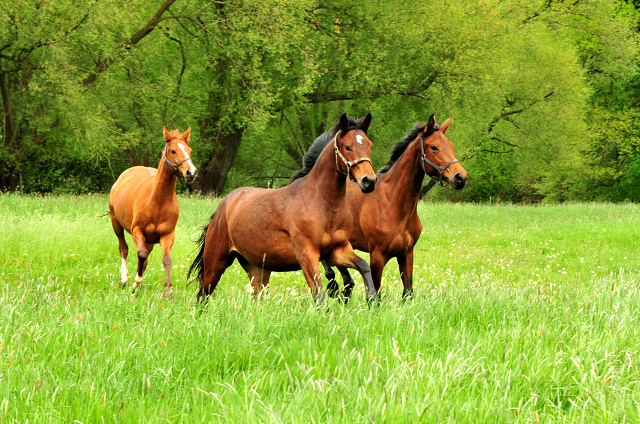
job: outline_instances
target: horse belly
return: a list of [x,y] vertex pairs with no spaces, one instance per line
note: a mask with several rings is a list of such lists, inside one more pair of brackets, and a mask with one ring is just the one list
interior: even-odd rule
[[254,266],[259,267],[273,271],[291,271],[301,269],[296,257],[294,248],[289,235],[285,233],[280,234],[271,232],[269,234],[246,232],[242,231],[241,233],[237,232],[232,234],[232,250],[235,250]]
[[291,238],[283,223],[282,212],[270,197],[274,191],[247,188],[239,189],[234,198],[229,199],[227,219],[229,231],[230,249],[237,252],[253,265],[274,271],[284,271],[300,269]]

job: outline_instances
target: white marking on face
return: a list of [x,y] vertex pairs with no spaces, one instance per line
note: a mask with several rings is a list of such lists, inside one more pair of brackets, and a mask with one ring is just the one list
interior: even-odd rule
[[359,144],[363,144],[362,143],[363,136],[359,135],[356,135],[356,139]]
[[121,281],[121,282],[126,283],[127,281],[127,276],[128,272],[126,264],[126,261],[123,257],[120,271]]
[[[185,147],[182,143],[178,143],[179,148],[182,150],[186,158],[190,158],[188,153],[186,152]],[[188,161],[188,162],[190,166],[190,171],[193,176],[197,170],[191,161]]]

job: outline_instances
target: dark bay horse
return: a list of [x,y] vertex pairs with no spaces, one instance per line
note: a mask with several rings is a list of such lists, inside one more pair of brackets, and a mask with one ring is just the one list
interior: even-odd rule
[[[350,242],[354,248],[370,253],[370,266],[375,289],[380,290],[383,270],[387,262],[393,257],[397,258],[404,288],[403,296],[412,295],[413,252],[422,230],[422,225],[417,212],[417,205],[423,181],[426,174],[443,185],[444,181],[449,182],[457,191],[466,185],[467,173],[455,158],[453,143],[444,136],[450,125],[450,118],[438,127],[432,114],[427,124],[416,123],[404,139],[394,145],[389,162],[378,172],[378,182],[375,192],[366,196],[361,195],[352,184],[347,184],[347,201],[353,217],[353,229],[350,236]],[[332,297],[337,295],[338,286],[330,263],[323,262],[329,283],[328,292]],[[346,267],[337,267],[344,278],[345,297],[348,297],[354,283]]]
[[128,248],[124,235],[124,230],[130,233],[137,249],[138,263],[137,274],[134,285],[134,289],[141,284],[148,256],[155,244],[160,243],[163,255],[162,259],[166,275],[164,296],[171,295],[171,282],[170,273],[172,262],[170,253],[175,239],[175,228],[179,214],[178,200],[175,192],[177,177],[191,182],[197,176],[197,170],[190,159],[191,149],[189,145],[190,127],[183,135],[177,130],[168,132],[165,126],[164,130],[165,145],[158,169],[140,166],[130,168],[123,172],[113,186],[109,196],[109,211],[113,228],[118,239],[122,262],[120,273],[120,283],[122,288],[126,287],[128,273],[126,263]]
[[272,190],[250,187],[238,188],[222,200],[199,240],[199,251],[189,270],[189,277],[193,272],[200,283],[198,298],[212,294],[225,270],[237,259],[247,273],[256,297],[268,283],[271,272],[302,270],[316,302],[322,305],[325,295],[318,263],[323,260],[330,264],[357,269],[363,275],[369,300],[378,298],[367,262],[356,255],[349,241],[352,224],[352,218],[345,200],[347,177],[356,182],[355,186],[364,194],[374,190],[377,178],[370,161],[372,144],[366,135],[372,118],[369,113],[363,121],[342,115],[338,123],[328,132],[318,137],[303,158],[303,169],[296,173],[295,181],[284,187]]

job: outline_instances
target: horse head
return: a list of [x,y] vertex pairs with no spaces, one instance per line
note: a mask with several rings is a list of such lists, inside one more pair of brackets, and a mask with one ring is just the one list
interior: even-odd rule
[[166,143],[164,151],[164,159],[167,170],[174,173],[178,177],[187,182],[191,182],[197,177],[197,170],[190,157],[192,150],[189,145],[190,127],[186,132],[182,134],[177,130],[167,131],[166,127],[163,126],[164,136]]
[[434,179],[439,178],[438,182],[442,185],[443,180],[448,182],[457,190],[464,188],[467,178],[467,173],[457,160],[454,153],[454,145],[445,135],[451,123],[451,118],[449,118],[442,124],[438,126],[434,115],[431,116],[423,131],[419,134],[422,151],[422,156],[420,160],[425,173]]
[[377,177],[372,167],[371,160],[371,155],[372,143],[366,135],[372,119],[370,112],[365,118],[360,128],[351,128],[349,120],[344,113],[340,119],[340,129],[334,139],[334,147],[336,155],[336,163],[339,171],[347,176],[353,181],[358,183],[362,192],[367,193],[372,192],[375,188]]

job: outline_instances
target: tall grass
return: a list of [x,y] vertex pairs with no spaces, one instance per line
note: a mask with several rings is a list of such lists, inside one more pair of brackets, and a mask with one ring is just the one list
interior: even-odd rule
[[[98,217],[107,210],[107,197],[22,197],[4,194],[0,199],[3,226],[0,259],[0,422],[223,422],[417,422],[547,422],[554,421],[619,422],[640,420],[638,294],[640,219],[636,205],[584,204],[533,207],[427,204],[419,206],[424,230],[416,251],[414,300],[402,303],[400,279],[394,259],[385,270],[383,299],[378,307],[367,308],[360,278],[352,302],[346,307],[330,302],[328,312],[314,307],[301,274],[276,272],[263,299],[253,301],[246,276],[236,264],[225,274],[213,299],[206,305],[195,304],[196,287],[184,285],[194,240],[218,202],[212,199],[180,197],[181,213],[173,255],[174,301],[161,300],[164,273],[159,251],[152,252],[143,289],[135,294],[117,288],[120,260],[108,217]],[[136,267],[133,252],[129,264],[131,277]]]

